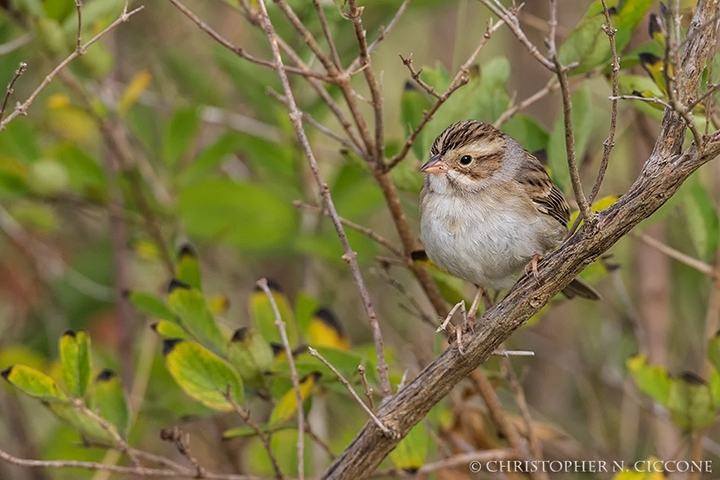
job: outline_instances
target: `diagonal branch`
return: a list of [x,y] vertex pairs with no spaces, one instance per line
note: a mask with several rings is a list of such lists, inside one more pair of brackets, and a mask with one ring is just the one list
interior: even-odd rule
[[389,380],[387,363],[385,357],[382,335],[375,311],[357,262],[356,254],[351,248],[328,188],[320,171],[319,166],[310,145],[302,124],[302,114],[298,108],[284,67],[278,44],[278,39],[263,2],[259,2],[262,26],[269,41],[272,50],[276,68],[280,77],[289,111],[289,115],[303,150],[304,154],[308,161],[324,202],[342,245],[344,253],[343,258],[348,263],[355,281],[360,291],[363,305],[369,320],[375,344],[378,361],[378,371],[383,395],[386,399],[393,395]]
[[[403,436],[416,424],[458,383],[478,366],[487,360],[495,349],[561,290],[587,266],[605,252],[640,222],[651,215],[674,195],[685,180],[700,167],[720,154],[720,131],[707,136],[702,151],[696,144],[681,152],[686,125],[679,113],[668,109],[664,114],[660,132],[654,149],[635,182],[621,198],[607,209],[597,214],[595,222],[587,222],[555,252],[549,255],[539,267],[539,283],[529,276],[522,277],[504,299],[488,311],[476,322],[473,334],[465,337],[463,356],[455,344],[446,350],[414,379],[381,407],[378,416],[383,423]],[[325,479],[359,479],[367,477],[399,441],[385,437],[374,423],[367,424],[320,478]],[[702,35],[695,35],[688,43],[682,61],[684,98],[695,95],[706,63],[710,39]],[[715,15],[719,9],[712,0],[699,0],[688,36]]]

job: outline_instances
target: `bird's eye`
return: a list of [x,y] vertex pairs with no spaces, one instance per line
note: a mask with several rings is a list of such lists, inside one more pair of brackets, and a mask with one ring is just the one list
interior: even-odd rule
[[460,160],[460,164],[465,166],[470,164],[472,161],[472,157],[469,155],[463,155]]

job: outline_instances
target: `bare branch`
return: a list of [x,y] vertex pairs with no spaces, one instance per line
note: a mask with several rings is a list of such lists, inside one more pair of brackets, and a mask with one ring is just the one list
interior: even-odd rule
[[[556,43],[555,35],[557,22],[556,16],[557,12],[556,0],[550,0],[550,35],[547,40],[549,53],[550,58],[555,66],[554,70],[559,81],[563,104],[563,115],[565,134],[566,152],[569,172],[574,195],[580,211],[580,215],[587,221],[591,220],[593,215],[588,201],[583,191],[576,159],[574,135],[572,120],[572,105],[567,75],[568,67],[562,65],[560,61]],[[569,236],[573,233],[570,229]]]
[[343,377],[341,373],[326,359],[315,349],[311,347],[308,347],[308,351],[310,355],[316,357],[332,371],[346,388],[353,398],[363,409],[378,426],[386,436],[392,437],[396,435],[392,430],[383,425],[371,409],[366,405],[355,391],[349,381]]
[[22,104],[18,104],[10,115],[0,123],[0,131],[4,130],[13,119],[20,115],[25,115],[30,106],[37,97],[58,74],[63,69],[73,60],[79,56],[90,46],[98,41],[119,25],[128,21],[130,17],[144,9],[144,6],[140,6],[130,11],[125,11],[114,21],[94,37],[79,48],[74,51],[54,68],[45,78],[41,83]]
[[374,308],[360,271],[355,254],[348,241],[328,187],[324,180],[302,125],[302,114],[298,109],[284,67],[277,40],[277,36],[270,20],[263,2],[259,2],[263,27],[272,49],[275,63],[289,107],[289,114],[304,153],[307,158],[325,204],[342,245],[344,253],[343,257],[348,263],[356,284],[359,288],[365,311],[369,318],[375,344],[378,361],[378,371],[384,397],[388,398],[392,395],[385,356],[381,331]]
[[[218,43],[242,58],[256,64],[271,68],[275,68],[273,62],[250,54],[241,47],[237,47],[223,37],[194,13],[178,0],[169,0],[178,10],[186,16]],[[290,66],[286,66],[286,72],[307,77],[312,77],[327,82],[332,83],[332,77],[312,71]]]
[[[373,230],[341,217],[340,218],[340,222],[344,225],[363,234],[364,235],[383,246],[394,254],[400,258],[405,258],[402,252],[389,241],[383,237],[379,235]],[[296,200],[293,204],[296,208],[312,211],[326,216],[330,216],[328,210],[313,206]]]
[[588,203],[592,204],[597,197],[606,172],[608,167],[610,154],[615,144],[614,139],[617,122],[618,107],[616,98],[618,94],[619,82],[620,61],[617,51],[615,37],[617,29],[613,28],[606,0],[602,0],[603,9],[606,21],[602,28],[608,37],[611,50],[612,97],[611,104],[611,117],[609,131],[607,139],[603,143],[603,153],[599,170],[595,183],[588,198]]
[[278,306],[265,278],[255,282],[265,293],[269,300],[275,317],[275,324],[279,331],[288,361],[290,369],[292,383],[296,395],[297,407],[298,441],[297,439],[298,471],[299,479],[303,480],[304,476],[304,439],[305,431],[304,424],[305,420],[302,406],[303,402],[302,396],[300,388],[300,383],[292,351],[287,334],[286,325],[281,316]]
[[527,37],[525,33],[522,29],[517,14],[519,7],[509,10],[497,1],[489,0],[480,0],[480,2],[507,24],[511,31],[532,56],[538,60],[542,65],[552,72],[556,72],[556,67],[553,62],[544,56],[539,50]]
[[3,101],[2,107],[0,110],[0,120],[2,120],[7,107],[8,101],[10,97],[14,92],[14,85],[20,76],[25,72],[28,64],[24,62],[20,62],[18,68],[15,73],[12,79],[9,83],[7,87],[6,94]]
[[499,21],[495,23],[488,25],[483,37],[476,48],[460,68],[446,90],[443,94],[439,94],[430,86],[420,79],[419,75],[421,71],[415,72],[412,66],[412,61],[411,57],[406,58],[400,57],[420,86],[438,99],[429,110],[424,112],[423,118],[407,138],[400,151],[388,163],[386,170],[390,170],[404,159],[409,152],[418,136],[431,119],[435,113],[448,99],[456,90],[468,83],[467,75],[473,63],[482,49],[489,40],[494,32],[505,22]]
[[[528,444],[525,439],[521,437],[515,426],[506,416],[499,399],[492,385],[486,376],[479,368],[472,372],[471,377],[479,394],[488,408],[492,421],[514,449],[518,457],[526,461],[541,460],[541,458],[535,458],[529,449]],[[530,478],[537,480],[549,480],[547,473],[541,471],[535,472],[529,472]]]

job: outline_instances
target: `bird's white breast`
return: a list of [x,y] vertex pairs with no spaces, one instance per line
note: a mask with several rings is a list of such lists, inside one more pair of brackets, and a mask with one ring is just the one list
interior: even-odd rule
[[497,289],[510,287],[516,280],[520,271],[535,254],[545,254],[560,242],[564,228],[553,219],[545,216],[522,214],[527,211],[529,198],[518,195],[510,195],[501,188],[491,188],[464,195],[448,190],[444,180],[436,176],[429,176],[421,207],[421,238],[428,256],[434,263],[455,275],[481,286]]

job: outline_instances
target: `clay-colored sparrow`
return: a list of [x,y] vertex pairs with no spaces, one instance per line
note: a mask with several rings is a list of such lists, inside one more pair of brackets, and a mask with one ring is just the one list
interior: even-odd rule
[[[554,185],[540,162],[516,141],[490,125],[475,120],[467,120],[450,125],[435,140],[431,149],[432,158],[420,168],[426,175],[420,197],[421,236],[427,255],[435,264],[453,274],[481,287],[500,289],[511,287],[528,264],[558,247],[566,237],[569,208],[562,194]],[[562,291],[566,296],[599,299],[598,292],[577,277]]]

